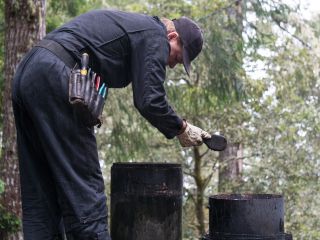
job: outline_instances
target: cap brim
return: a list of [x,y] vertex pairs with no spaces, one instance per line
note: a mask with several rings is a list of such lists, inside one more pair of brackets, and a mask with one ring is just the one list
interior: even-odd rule
[[186,72],[189,77],[190,75],[190,62],[191,64],[190,58],[188,52],[184,46],[183,48],[183,64]]

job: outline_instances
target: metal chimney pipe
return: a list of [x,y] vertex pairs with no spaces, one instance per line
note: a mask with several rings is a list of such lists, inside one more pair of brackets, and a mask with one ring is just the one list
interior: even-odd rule
[[159,240],[181,240],[182,236],[182,177],[182,169],[180,164],[160,163],[114,163],[111,169],[111,238],[117,240],[145,240],[149,239]]
[[292,240],[292,235],[284,233],[284,201],[282,195],[264,194],[223,194],[209,197],[209,234],[201,238],[204,240],[226,240],[228,239],[237,240]]

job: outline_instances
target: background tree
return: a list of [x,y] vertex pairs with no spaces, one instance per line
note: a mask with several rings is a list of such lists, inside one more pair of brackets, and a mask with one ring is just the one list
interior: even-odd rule
[[[16,147],[16,135],[12,109],[11,100],[11,83],[17,65],[23,55],[30,49],[33,44],[44,36],[45,32],[45,0],[21,1],[15,1],[5,0],[5,52],[4,75],[3,110],[2,152],[1,161],[1,178],[5,183],[5,190],[1,200],[4,208],[17,216],[21,217],[20,188],[19,180],[18,163]],[[3,230],[1,239],[21,239],[21,233],[11,235]]]
[[[2,70],[4,69],[4,36],[5,36],[4,32],[5,28],[4,8],[4,0],[0,0],[0,70]],[[4,75],[2,74],[0,74],[0,88],[1,94],[3,91]],[[2,98],[0,98],[0,113],[1,127],[2,125],[2,116],[3,112],[2,109],[3,104],[2,103]],[[2,72],[4,71],[0,71]]]

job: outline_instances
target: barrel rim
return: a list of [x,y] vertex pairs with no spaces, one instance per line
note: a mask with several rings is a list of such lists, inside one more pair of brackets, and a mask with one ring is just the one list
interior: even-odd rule
[[209,196],[209,200],[214,200],[233,201],[239,201],[258,200],[268,200],[277,199],[281,199],[284,197],[280,194],[273,194],[265,193],[261,194],[251,193],[242,193],[236,194],[233,193],[229,194],[223,194],[213,195]]
[[177,163],[170,163],[148,162],[116,162],[118,163],[113,163],[112,168],[150,168],[181,168],[182,166],[181,164]]
[[233,240],[279,240],[292,240],[292,234],[290,233],[281,232],[276,234],[264,236],[265,235],[255,235],[241,234],[237,234],[219,233],[209,234],[209,233],[204,235],[201,240],[228,240],[226,239]]

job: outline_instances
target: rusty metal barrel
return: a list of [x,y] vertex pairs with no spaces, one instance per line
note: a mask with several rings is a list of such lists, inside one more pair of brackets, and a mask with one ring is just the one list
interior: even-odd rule
[[111,239],[118,240],[181,240],[182,236],[182,191],[183,177],[181,165],[172,163],[114,163],[111,169]]
[[281,195],[267,194],[223,194],[209,197],[209,234],[201,238],[204,240],[226,240],[228,239],[237,240],[292,240],[292,235],[284,233],[284,200]]

